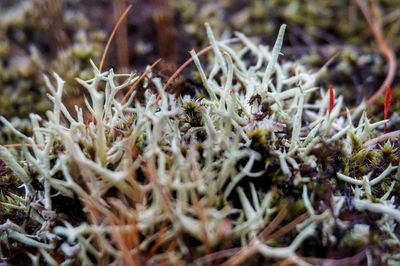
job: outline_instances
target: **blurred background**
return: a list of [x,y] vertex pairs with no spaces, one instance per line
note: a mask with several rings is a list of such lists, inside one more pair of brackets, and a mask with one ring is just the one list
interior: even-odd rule
[[[398,54],[400,50],[400,0],[367,1],[343,0],[336,1],[326,0],[307,1],[300,0],[151,0],[0,0],[0,114],[23,126],[23,121],[32,111],[41,114],[50,106],[43,83],[43,74],[57,72],[67,83],[65,98],[69,97],[68,105],[72,106],[82,100],[82,92],[74,80],[75,77],[90,78],[90,58],[98,65],[108,38],[121,14],[132,4],[132,9],[119,27],[106,60],[104,69],[113,68],[118,72],[143,71],[147,65],[154,63],[159,58],[164,59],[154,71],[166,80],[189,57],[188,51],[192,49],[200,50],[208,45],[204,27],[205,22],[209,22],[219,39],[230,38],[236,30],[256,38],[265,45],[273,46],[280,24],[288,24],[281,60],[298,60],[312,71],[316,71],[333,58],[328,70],[319,80],[320,85],[327,89],[328,84],[333,84],[336,90],[345,96],[347,106],[355,106],[378,89],[386,77],[390,67],[373,31],[372,24],[367,23],[368,14],[371,22],[379,21],[382,37],[394,54]],[[393,93],[391,110],[400,110],[399,71],[395,63],[395,74],[392,78]],[[379,117],[383,111],[383,97],[370,107],[369,112]],[[194,79],[189,67],[181,78],[189,82]],[[364,5],[364,14],[360,5]]]

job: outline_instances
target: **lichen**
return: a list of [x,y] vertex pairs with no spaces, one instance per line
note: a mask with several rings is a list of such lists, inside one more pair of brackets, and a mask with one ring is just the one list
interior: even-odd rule
[[[316,245],[328,255],[328,249],[348,254],[349,245],[355,253],[364,247],[363,261],[373,260],[378,263],[394,263],[397,259],[399,211],[397,207],[398,138],[393,137],[382,147],[374,142],[384,121],[372,123],[366,114],[343,117],[343,97],[338,93],[333,110],[328,110],[329,94],[315,85],[319,73],[310,72],[296,61],[281,61],[280,51],[285,26],[282,26],[273,50],[242,36],[237,43],[228,45],[217,39],[211,29],[207,27],[213,50],[210,62],[204,63],[195,51],[190,52],[201,80],[205,98],[197,99],[190,95],[175,96],[164,91],[162,79],[153,72],[139,88],[145,90],[143,101],[136,101],[133,94],[126,103],[121,101],[123,92],[139,78],[136,74],[115,74],[113,70],[102,72],[92,63],[93,72],[88,79],[75,80],[86,90],[85,110],[81,105],[70,111],[62,97],[65,83],[56,73],[52,80],[45,78],[53,108],[47,112],[47,118],[30,115],[32,133],[24,134],[2,116],[0,120],[20,141],[21,147],[1,147],[0,157],[7,165],[7,177],[17,179],[20,187],[3,192],[1,212],[11,217],[0,225],[1,241],[28,248],[32,262],[94,265],[105,264],[206,264],[214,252],[236,248],[236,253],[229,252],[221,260],[225,262],[257,259],[266,265],[283,259],[298,265],[314,264],[307,250]],[[3,244],[0,251],[5,254],[8,249]],[[13,209],[20,213],[18,217],[11,215]],[[30,224],[29,231],[24,226],[25,221]]]

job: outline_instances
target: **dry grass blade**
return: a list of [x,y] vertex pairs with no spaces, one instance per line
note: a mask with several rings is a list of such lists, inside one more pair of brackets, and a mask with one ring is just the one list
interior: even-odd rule
[[247,246],[243,248],[233,256],[227,261],[220,266],[233,266],[242,264],[244,261],[256,252],[256,245],[254,245],[254,241]]
[[278,214],[276,216],[268,225],[259,235],[259,238],[263,240],[265,240],[267,236],[271,234],[279,225],[283,220],[285,218],[286,214],[287,213],[286,208],[282,208]]
[[296,264],[290,259],[286,259],[279,261],[273,264],[272,266],[294,266],[298,265]]
[[156,233],[157,237],[154,244],[151,248],[147,255],[148,258],[150,258],[154,256],[157,251],[168,239],[164,237],[164,235],[167,229],[165,228],[167,227],[163,227]]
[[[337,266],[358,265],[363,265],[362,262],[363,260],[366,256],[366,250],[362,250],[362,251],[353,256],[340,259],[319,258],[313,257],[303,257],[299,256],[300,258],[309,263],[313,265],[332,265]],[[285,259],[273,264],[273,266],[294,265],[292,261],[289,259]]]
[[153,158],[146,160],[145,161],[142,157],[142,160],[148,180],[153,184],[155,192],[159,194],[160,198],[163,199],[163,208],[166,214],[168,214],[172,221],[172,218],[173,220],[171,201],[167,194],[165,193],[163,188],[161,184],[159,182],[155,163]]
[[[183,70],[193,62],[193,58],[191,57],[181,65],[167,81],[164,86],[163,89],[163,90],[168,92],[170,89],[170,87],[175,79],[180,75]],[[212,46],[208,46],[196,53],[199,57],[212,50]],[[223,41],[223,43],[229,44],[227,43],[233,43],[239,41],[239,39],[237,38],[234,38]],[[156,104],[160,100],[160,96],[159,94],[156,100]]]
[[211,252],[211,246],[208,238],[206,226],[207,224],[207,219],[206,215],[204,211],[205,208],[201,206],[199,199],[193,188],[190,192],[191,198],[193,202],[195,210],[201,224],[201,231],[203,239],[206,254],[210,254]]
[[12,143],[14,144],[9,144],[1,145],[8,148],[15,148],[28,147],[32,147],[32,145],[31,144],[23,143]]
[[[128,27],[127,20],[122,19],[121,26],[119,26],[119,30],[116,33],[117,56],[118,62],[118,70],[121,71],[126,71],[129,65],[128,38]],[[121,16],[126,8],[127,0],[113,0],[113,4],[115,20],[118,21],[118,20]]]
[[149,67],[145,70],[145,71],[135,82],[129,89],[127,93],[124,96],[121,102],[122,104],[126,103],[126,102],[129,97],[137,87],[143,80],[153,69],[162,59],[160,58]]
[[109,48],[114,37],[117,31],[123,20],[124,20],[131,9],[133,5],[129,5],[119,19],[112,32],[107,42],[104,50],[100,61],[99,68],[100,72],[101,72],[104,66],[105,59],[108,53]]
[[362,250],[362,251],[358,253],[353,256],[339,259],[320,258],[304,257],[300,257],[304,260],[312,264],[321,265],[332,265],[337,266],[358,265],[363,265],[362,263],[363,261],[366,257],[366,250]]
[[387,61],[388,67],[388,71],[384,81],[379,88],[367,101],[367,105],[371,105],[377,101],[381,95],[383,95],[387,87],[391,85],[394,79],[397,66],[397,60],[394,52],[387,42],[383,34],[382,25],[382,19],[379,13],[379,7],[376,1],[372,1],[371,7],[368,7],[365,1],[360,0],[356,0],[357,3],[368,23],[378,46],[378,48]]
[[[168,91],[172,83],[181,73],[185,68],[193,62],[193,58],[191,57],[180,66],[168,80],[163,87],[164,91]],[[208,46],[197,52],[197,56],[199,56],[199,57],[208,52],[212,50],[212,46]],[[222,42],[225,43],[227,43],[225,44],[237,42],[239,40],[236,38],[231,38],[233,39],[229,39]]]
[[[308,217],[308,214],[304,214],[298,217],[288,224],[284,226],[274,233],[269,235],[271,231],[279,225],[279,221],[283,220],[286,211],[281,211],[275,218],[271,223],[271,226],[269,226],[260,234],[262,241],[266,241],[269,239],[273,239],[278,238],[285,234],[289,232]],[[257,250],[253,240],[249,245],[245,247],[223,264],[223,266],[232,266],[241,264]]]
[[267,237],[266,237],[265,241],[269,240],[270,239],[275,239],[280,237],[289,232],[308,217],[308,214],[306,213],[301,215],[288,224],[284,226],[277,231]]
[[[110,203],[116,208],[114,211],[110,211],[107,215],[110,223],[115,229],[111,234],[113,240],[122,252],[124,265],[140,265],[139,259],[137,255],[133,255],[139,250],[139,231],[137,225],[137,219],[134,217],[130,217],[129,212],[125,213],[123,209],[123,205],[119,206],[115,201]],[[134,253],[131,251],[136,251]]]
[[241,248],[232,248],[230,249],[229,249],[218,251],[202,257],[195,260],[191,265],[203,265],[206,263],[210,263],[213,261],[224,258],[233,256],[235,254],[241,250]]

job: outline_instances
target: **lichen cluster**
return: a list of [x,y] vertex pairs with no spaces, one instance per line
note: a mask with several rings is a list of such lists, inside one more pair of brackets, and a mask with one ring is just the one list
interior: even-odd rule
[[[190,36],[194,44],[206,42],[198,28],[207,21],[217,34],[226,36],[235,31],[239,31],[251,36],[256,36],[268,42],[273,32],[281,22],[290,25],[285,42],[284,53],[289,58],[297,60],[308,68],[316,71],[331,59],[329,70],[317,81],[317,85],[328,86],[329,82],[341,85],[337,87],[348,106],[357,106],[377,89],[384,79],[387,72],[385,60],[378,51],[377,44],[371,37],[371,30],[365,18],[357,5],[357,1],[331,1],[327,0],[307,1],[275,0],[271,1],[253,0],[249,1],[231,0],[202,0],[193,2],[189,0],[172,0],[171,2],[177,17],[184,22],[178,26],[186,34]],[[400,15],[397,11],[398,0],[385,0],[381,1],[360,1],[366,4],[373,2],[378,3],[378,8],[371,13],[379,13],[382,18],[383,35],[396,54],[400,53],[400,40],[399,36],[400,22]],[[370,108],[371,114],[382,118],[380,111],[383,105],[376,105],[378,112],[371,112],[376,109]],[[395,122],[393,130],[398,128]],[[396,89],[398,84],[392,84]],[[395,116],[396,121],[400,121]]]
[[190,52],[206,95],[202,100],[185,94],[178,98],[165,92],[162,80],[153,73],[140,86],[145,93],[141,102],[134,100],[137,90],[124,102],[122,93],[138,79],[137,75],[115,74],[113,70],[100,72],[93,63],[93,78],[76,80],[85,89],[88,96],[84,106],[69,110],[63,101],[64,82],[56,73],[53,80],[45,78],[53,108],[47,114],[47,119],[31,114],[32,135],[23,134],[4,118],[0,119],[20,141],[21,148],[0,147],[0,158],[7,166],[1,177],[1,184],[10,184],[1,191],[1,257],[13,261],[17,249],[22,247],[33,264],[136,265],[165,263],[175,265],[217,263],[250,264],[269,263],[284,260],[300,265],[317,265],[324,258],[348,260],[353,263],[384,264],[399,264],[399,221],[398,198],[399,132],[381,133],[384,121],[370,122],[363,106],[344,116],[343,96],[337,95],[332,110],[328,112],[329,95],[324,89],[315,86],[316,79],[323,71],[311,73],[295,61],[278,60],[286,26],[281,27],[273,49],[254,42],[243,34],[237,33],[238,42],[230,45],[216,39],[210,27],[206,26],[213,53],[210,66],[204,67],[195,51]]
[[[160,73],[169,76],[181,62],[187,59],[187,50],[193,48],[203,48],[207,41],[199,30],[208,21],[218,35],[227,36],[235,31],[241,31],[250,36],[257,36],[265,42],[272,42],[273,31],[283,22],[291,25],[286,40],[285,55],[292,60],[300,57],[300,63],[315,71],[333,57],[337,56],[317,85],[326,86],[327,81],[336,83],[347,105],[355,106],[361,103],[363,98],[372,94],[384,79],[385,69],[385,61],[377,51],[377,44],[371,40],[367,23],[354,1],[335,1],[323,0],[316,2],[277,0],[272,1],[254,0],[250,1],[238,0],[204,0],[198,1],[178,0],[158,1],[139,1],[134,3],[134,12],[128,16],[125,30],[130,36],[125,40],[129,49],[123,57],[130,60],[138,72],[145,65],[163,56]],[[0,19],[0,85],[3,95],[0,100],[0,113],[8,118],[19,117],[12,122],[16,125],[22,122],[21,129],[23,129],[26,117],[33,111],[42,115],[49,107],[42,75],[55,71],[65,80],[72,108],[74,104],[82,104],[82,90],[70,90],[78,86],[73,82],[75,77],[90,78],[90,58],[97,62],[104,43],[105,32],[110,31],[115,20],[112,16],[113,3],[125,1],[26,0],[16,1],[5,0],[1,2]],[[400,16],[397,10],[397,0],[378,1],[383,20],[384,34],[396,54],[400,51],[400,39],[397,34],[400,27]],[[111,54],[116,55],[117,48],[112,47]],[[5,141],[0,131],[0,143]],[[35,102],[34,110],[31,109],[31,102]],[[357,91],[357,96],[353,97],[352,91]],[[379,117],[380,112],[370,113]],[[113,63],[119,60],[115,55]],[[399,117],[393,117],[397,122]]]

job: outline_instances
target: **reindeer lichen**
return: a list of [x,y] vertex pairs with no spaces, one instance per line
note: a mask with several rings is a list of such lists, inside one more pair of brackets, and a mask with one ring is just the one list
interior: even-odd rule
[[[153,73],[141,85],[145,91],[142,102],[136,101],[132,95],[127,102],[122,101],[122,92],[140,78],[134,74],[117,74],[112,70],[102,72],[92,63],[93,73],[91,78],[77,81],[87,92],[86,106],[76,106],[74,112],[67,108],[62,96],[65,84],[57,74],[45,79],[53,109],[47,112],[47,119],[31,114],[32,136],[22,133],[2,116],[1,121],[20,139],[22,148],[0,147],[0,157],[11,173],[22,185],[19,194],[14,191],[1,191],[1,212],[6,215],[13,209],[25,215],[24,221],[9,219],[0,224],[1,254],[7,254],[7,243],[28,247],[32,263],[101,265],[106,264],[183,264],[203,261],[218,250],[236,248],[237,252],[222,259],[227,262],[250,260],[254,253],[261,262],[270,263],[283,259],[298,265],[313,265],[313,260],[307,257],[309,248],[318,243],[324,248],[347,249],[352,242],[362,243],[368,256],[377,256],[379,251],[385,254],[384,261],[392,263],[397,260],[399,210],[396,177],[398,170],[398,140],[380,147],[370,139],[378,136],[376,129],[386,121],[371,123],[364,111],[358,123],[354,124],[355,115],[342,116],[343,100],[339,95],[331,107],[332,95],[314,85],[319,73],[311,73],[295,61],[280,62],[279,57],[285,25],[281,27],[273,51],[238,33],[240,42],[228,45],[216,39],[210,27],[205,25],[214,52],[210,64],[201,64],[201,59],[194,51],[190,52],[208,97],[197,99],[188,95],[177,97],[162,90],[162,80]],[[366,213],[376,214],[376,227],[359,217]],[[365,236],[372,231],[379,240],[392,248],[388,250]],[[84,211],[73,213],[67,211],[66,206]],[[23,225],[27,220],[32,226],[28,233]],[[365,172],[362,168],[372,165],[376,169]],[[347,162],[340,156],[347,156],[352,159]]]

